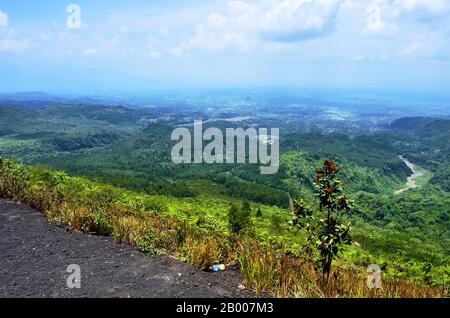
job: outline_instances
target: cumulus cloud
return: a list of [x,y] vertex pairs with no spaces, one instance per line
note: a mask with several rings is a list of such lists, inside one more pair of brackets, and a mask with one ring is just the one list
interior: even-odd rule
[[193,36],[182,44],[182,51],[194,48],[200,48],[214,51],[219,50],[233,49],[241,51],[247,51],[262,42],[278,42],[285,43],[297,42],[326,35],[336,30],[336,17],[340,7],[344,0],[264,0],[259,2],[229,1],[227,7],[227,14],[210,14],[205,22],[197,26]]
[[306,60],[322,58],[342,58],[352,61],[393,59],[398,58],[435,58],[442,55],[442,51],[447,51],[450,32],[450,1],[446,0],[263,0],[259,1],[245,0],[229,0],[224,10],[209,14],[203,22],[196,25],[192,32],[176,45],[167,50],[170,56],[178,57],[186,53],[199,50],[218,53],[228,51],[261,55],[293,54]]
[[[303,62],[324,60],[373,61],[379,59],[448,57],[450,46],[450,0],[229,0],[203,10],[197,15],[197,7],[178,12],[172,12],[149,19],[145,12],[139,21],[152,24],[136,24],[136,15],[119,15],[120,19],[90,25],[91,30],[61,31],[59,26],[49,30],[38,30],[43,36],[30,35],[28,29],[18,35],[4,35],[12,30],[11,26],[0,29],[1,50],[24,50],[31,47],[31,43],[22,39],[33,36],[32,51],[47,56],[54,53],[61,57],[66,54],[95,55],[121,59],[131,55],[138,61],[154,60],[152,65],[165,62],[168,57],[179,57],[188,53],[201,58],[208,57],[208,53],[234,58],[236,52],[258,59],[281,56],[280,61],[295,57]],[[0,12],[0,25],[8,25],[6,13]]]
[[284,1],[270,1],[271,5],[268,10],[265,11],[261,17],[259,25],[259,32],[265,38],[277,41],[299,41],[322,36],[335,30],[336,26],[336,17],[339,9],[343,1],[339,0],[318,0],[314,1],[308,0],[286,0]]

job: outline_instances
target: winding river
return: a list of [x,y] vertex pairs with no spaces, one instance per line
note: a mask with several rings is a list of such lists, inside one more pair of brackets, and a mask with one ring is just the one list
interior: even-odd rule
[[400,159],[404,161],[405,164],[409,167],[412,172],[411,176],[407,177],[407,187],[396,191],[395,192],[396,195],[400,194],[408,190],[417,188],[418,187],[416,183],[415,179],[424,175],[422,172],[416,170],[415,165],[402,156],[399,156]]

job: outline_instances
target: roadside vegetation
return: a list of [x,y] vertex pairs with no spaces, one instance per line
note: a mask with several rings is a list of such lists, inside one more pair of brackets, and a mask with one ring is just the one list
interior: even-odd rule
[[[334,245],[326,252],[319,251],[322,268],[317,269],[317,260],[314,255],[302,249],[295,252],[285,245],[259,240],[250,232],[242,233],[241,229],[251,227],[248,215],[249,203],[245,203],[240,207],[232,206],[229,211],[231,231],[215,230],[207,220],[196,220],[188,219],[182,213],[173,215],[167,212],[166,202],[170,202],[169,196],[163,202],[160,198],[140,194],[90,181],[84,178],[67,176],[65,173],[34,166],[24,166],[10,160],[0,159],[0,196],[10,198],[21,203],[28,204],[42,211],[51,221],[66,225],[73,230],[104,235],[112,235],[118,242],[137,246],[142,251],[149,254],[161,253],[173,255],[203,269],[219,262],[240,267],[246,287],[254,289],[259,293],[266,293],[279,297],[442,297],[448,294],[448,281],[441,286],[434,285],[429,281],[413,282],[397,277],[384,276],[382,290],[367,289],[365,267],[360,267],[338,258],[333,268],[326,257],[331,251],[333,260],[337,254],[333,249],[341,244]],[[325,220],[322,225],[323,229],[338,229]],[[330,206],[322,205],[320,209],[334,207],[334,203]],[[322,279],[325,272],[327,279]],[[326,243],[326,238],[321,236]]]

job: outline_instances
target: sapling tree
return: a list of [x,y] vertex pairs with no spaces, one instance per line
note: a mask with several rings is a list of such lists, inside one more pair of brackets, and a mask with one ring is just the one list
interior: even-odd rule
[[251,213],[251,209],[250,202],[246,200],[245,200],[242,205],[242,210],[243,214],[247,217],[249,217]]
[[263,216],[262,211],[260,207],[259,206],[256,213],[256,217],[259,218]]
[[251,209],[250,205],[248,201],[244,201],[241,209],[234,204],[232,204],[228,212],[228,217],[231,231],[236,234],[237,234],[244,230],[248,230],[251,225],[251,218],[250,220],[251,213]]
[[321,169],[317,171],[314,183],[316,195],[319,200],[319,209],[320,218],[316,219],[314,211],[308,207],[303,200],[294,200],[293,205],[293,216],[292,225],[298,228],[305,229],[308,234],[308,238],[316,246],[318,253],[318,262],[324,279],[328,281],[331,270],[333,260],[338,257],[343,245],[350,245],[352,242],[350,223],[344,224],[341,219],[341,213],[350,211],[351,203],[349,198],[345,195],[342,184],[338,176],[339,170],[333,161],[327,160]]
[[273,214],[271,217],[271,226],[274,232],[278,235],[280,235],[282,231],[282,224],[283,220],[281,216],[278,214]]

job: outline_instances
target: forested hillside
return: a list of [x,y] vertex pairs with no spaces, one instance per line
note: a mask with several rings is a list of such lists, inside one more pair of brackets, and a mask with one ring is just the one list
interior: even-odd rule
[[[60,105],[35,109],[0,105],[0,156],[21,161],[28,165],[46,166],[52,169],[66,171],[62,178],[77,189],[81,189],[89,200],[95,200],[89,189],[102,188],[102,196],[108,193],[114,194],[107,201],[183,221],[200,230],[229,234],[229,211],[232,206],[240,207],[245,203],[249,210],[249,236],[262,244],[281,246],[284,251],[301,258],[300,252],[306,243],[306,236],[297,232],[289,225],[291,218],[291,199],[300,199],[312,206],[316,204],[314,181],[316,170],[328,159],[332,159],[341,168],[340,176],[346,191],[353,200],[353,209],[343,218],[353,224],[356,243],[344,249],[339,268],[362,273],[369,264],[381,264],[385,273],[392,279],[403,279],[448,290],[450,241],[450,182],[449,157],[450,120],[426,118],[403,118],[392,123],[389,128],[374,133],[350,134],[339,132],[301,132],[281,127],[281,163],[279,173],[272,175],[260,175],[258,165],[217,164],[175,165],[169,157],[173,143],[169,138],[174,126],[167,118],[167,110],[151,108],[139,109],[102,106]],[[25,168],[28,181],[35,186],[43,182],[49,186],[59,174],[44,168]],[[425,172],[417,181],[418,187],[397,195],[393,192],[405,187],[406,179],[412,172],[399,157],[401,154]],[[145,249],[152,249],[152,242],[137,242]],[[171,113],[171,118],[177,122],[178,118]],[[69,189],[65,184],[63,193]]]

